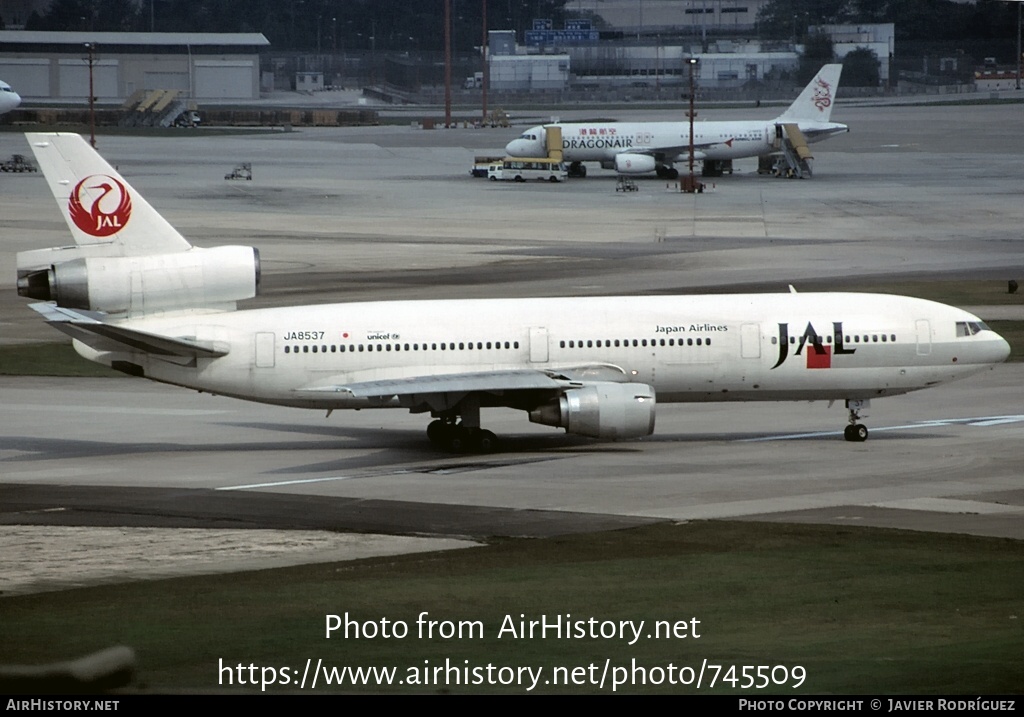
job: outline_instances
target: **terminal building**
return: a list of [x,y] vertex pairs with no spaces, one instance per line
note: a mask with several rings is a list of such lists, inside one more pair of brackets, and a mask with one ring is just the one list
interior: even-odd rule
[[104,32],[47,32],[23,31],[0,31],[0,77],[17,89],[21,96],[30,100],[80,100],[89,96],[90,76],[94,95],[101,102],[122,102],[140,91],[173,90],[192,100],[252,100],[260,97],[260,52],[269,47],[269,41],[262,33],[126,33]]

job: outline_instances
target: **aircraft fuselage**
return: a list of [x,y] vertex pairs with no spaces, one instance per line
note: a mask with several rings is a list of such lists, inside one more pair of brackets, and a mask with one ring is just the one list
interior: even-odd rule
[[80,354],[102,363],[127,362],[140,366],[147,378],[256,401],[311,408],[411,407],[410,398],[354,396],[315,388],[387,380],[525,369],[557,374],[590,368],[594,379],[648,384],[660,403],[762,400],[866,399],[905,393],[972,374],[1004,359],[1009,350],[1005,341],[968,312],[929,301],[888,295],[809,293],[712,296],[555,298],[361,303],[263,309],[177,317],[129,319],[124,325],[146,332],[188,336],[230,348],[226,357],[197,359],[194,366],[175,363],[151,354],[101,353],[76,341]]
[[[563,156],[566,162],[593,162],[612,163],[617,155],[625,153],[655,154],[665,163],[684,162],[689,158],[690,127],[688,122],[613,122],[609,123],[561,123]],[[724,160],[767,155],[775,152],[776,122],[769,121],[726,121],[698,122],[694,124],[695,160]],[[507,150],[513,156],[539,156],[543,154],[544,126],[539,126],[527,131],[524,136],[509,143]],[[846,125],[828,122],[798,122],[809,144],[849,130]],[[540,140],[523,139],[530,135],[539,136]],[[667,154],[657,148],[673,147]]]

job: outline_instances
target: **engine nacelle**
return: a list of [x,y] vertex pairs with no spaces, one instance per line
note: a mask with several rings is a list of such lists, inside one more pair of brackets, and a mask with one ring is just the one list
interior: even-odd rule
[[655,422],[655,391],[650,385],[637,383],[597,383],[567,391],[556,399],[529,412],[529,418],[531,422],[565,428],[566,432],[604,439],[617,439],[641,437],[653,433]]
[[18,294],[43,301],[54,301],[61,307],[116,313],[137,313],[195,308],[216,308],[256,296],[260,278],[260,263],[258,250],[252,247],[226,246],[213,248],[193,248],[187,251],[167,254],[124,257],[84,257],[53,264],[47,268],[19,272]]
[[615,170],[620,174],[641,174],[654,172],[656,167],[656,162],[654,157],[649,155],[635,154],[630,154],[618,154],[615,158]]

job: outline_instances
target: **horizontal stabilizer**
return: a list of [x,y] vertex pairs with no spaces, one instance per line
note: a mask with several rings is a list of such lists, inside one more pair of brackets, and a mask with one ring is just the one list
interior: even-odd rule
[[202,358],[215,358],[227,355],[228,349],[214,346],[213,342],[199,341],[185,337],[173,337],[150,333],[103,321],[98,318],[103,315],[93,312],[71,310],[48,303],[36,303],[29,307],[43,315],[51,326],[99,351],[122,351],[141,352],[163,357]]

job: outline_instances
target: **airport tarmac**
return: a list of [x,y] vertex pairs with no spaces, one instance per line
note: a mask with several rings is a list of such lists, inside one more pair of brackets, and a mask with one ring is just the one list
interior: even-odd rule
[[[615,193],[613,173],[592,169],[589,178],[557,185],[498,183],[468,177],[473,154],[498,154],[517,129],[422,130],[407,126],[340,128],[155,138],[100,136],[99,149],[167,219],[198,245],[252,243],[262,251],[265,292],[253,306],[390,299],[777,290],[809,283],[890,282],[893,293],[913,278],[983,278],[1000,284],[1022,275],[1024,213],[1021,190],[1024,105],[842,107],[832,117],[851,125],[850,133],[815,146],[815,177],[806,181],[756,176],[756,160],[742,160],[703,195],[682,195],[664,180],[641,179],[638,193]],[[249,404],[130,379],[2,378],[0,386],[0,523],[138,528],[223,527],[229,518],[246,527],[379,531],[430,537],[545,534],[623,526],[645,521],[732,518],[874,525],[1024,538],[1024,502],[1017,447],[1024,432],[1021,365],[1006,365],[954,385],[875,402],[867,422],[873,434],[865,445],[843,442],[844,409],[823,404],[726,404],[659,406],[656,435],[640,441],[602,444],[531,424],[516,412],[484,412],[485,425],[506,439],[504,452],[483,457],[441,455],[424,440],[424,418],[394,411],[323,414]],[[0,344],[59,339],[14,293],[14,252],[68,243],[68,232],[40,175],[0,175]],[[773,117],[777,109],[708,111],[707,119]],[[0,132],[0,156],[28,152],[23,136]],[[253,181],[226,181],[223,176],[242,161],[253,163]],[[301,501],[332,506],[326,526]],[[19,538],[0,532],[5,554],[17,553]],[[1024,318],[1024,304],[1000,310],[1000,318]]]

